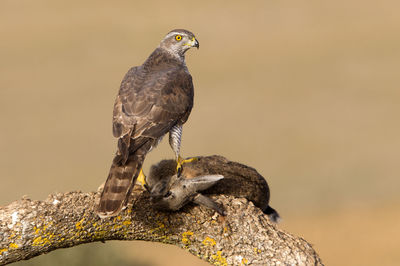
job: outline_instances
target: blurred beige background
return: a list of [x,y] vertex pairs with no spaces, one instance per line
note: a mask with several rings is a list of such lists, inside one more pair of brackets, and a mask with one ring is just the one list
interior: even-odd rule
[[[395,265],[400,259],[398,240],[400,236],[399,190],[400,110],[400,28],[399,3],[395,1],[313,1],[99,1],[1,0],[0,7],[0,205],[5,205],[26,195],[34,199],[44,199],[49,193],[73,190],[93,191],[105,181],[116,146],[111,130],[112,106],[122,77],[131,66],[142,64],[166,33],[175,28],[185,28],[194,32],[200,42],[200,49],[187,52],[187,63],[194,79],[195,89],[195,105],[189,121],[184,128],[183,156],[219,154],[254,167],[269,181],[272,192],[271,204],[284,217],[279,227],[303,237],[312,243],[327,265]],[[105,254],[121,265],[208,265],[178,248],[149,243],[110,242],[105,245],[94,244],[55,252],[18,264],[23,265],[77,265],[85,259],[87,265],[101,265],[95,260]],[[147,157],[145,170],[157,160],[174,157],[166,140]]]

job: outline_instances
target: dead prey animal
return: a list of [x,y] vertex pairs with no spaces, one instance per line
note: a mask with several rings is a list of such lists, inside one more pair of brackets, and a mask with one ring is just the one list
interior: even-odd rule
[[150,173],[146,178],[147,183],[146,187],[150,194],[151,200],[154,208],[159,210],[168,211],[177,211],[190,202],[210,208],[222,215],[226,215],[224,207],[205,195],[217,195],[222,194],[245,198],[253,202],[255,206],[259,207],[272,221],[277,222],[280,217],[276,210],[269,206],[270,192],[267,182],[255,169],[242,164],[230,161],[221,156],[213,155],[215,156],[195,157],[198,159],[186,164],[179,176],[176,173],[176,162],[173,160],[164,160],[151,167]]

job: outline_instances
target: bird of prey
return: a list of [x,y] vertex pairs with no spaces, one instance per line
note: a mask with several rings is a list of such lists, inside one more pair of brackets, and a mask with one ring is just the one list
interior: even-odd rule
[[142,65],[131,68],[127,73],[122,81],[114,106],[113,115],[113,134],[118,140],[118,148],[112,163],[111,168],[98,204],[97,213],[101,218],[117,215],[125,205],[138,176],[143,179],[142,165],[147,153],[159,143],[165,134],[169,132],[169,142],[175,154],[178,173],[181,169],[181,165],[184,161],[180,155],[180,148],[182,132],[182,126],[187,120],[192,109],[194,93],[192,79],[185,62],[185,52],[192,47],[199,47],[199,43],[192,32],[181,29],[176,29],[168,33],[163,39],[159,45]]

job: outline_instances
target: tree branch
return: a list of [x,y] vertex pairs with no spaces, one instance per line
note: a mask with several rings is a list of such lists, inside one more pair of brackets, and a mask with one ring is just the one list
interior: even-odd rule
[[149,198],[149,194],[136,187],[132,194],[132,203],[118,216],[106,219],[100,219],[95,213],[95,207],[99,197],[99,193],[70,192],[51,195],[44,201],[36,201],[25,198],[14,202],[7,206],[0,208],[0,265],[27,259],[61,248],[70,247],[89,242],[112,240],[140,240],[166,243],[176,245],[205,260],[216,265],[265,264],[271,265],[280,263],[293,265],[298,264],[305,265],[322,265],[319,256],[309,243],[303,239],[285,232],[269,221],[268,216],[247,199],[224,195],[215,195],[211,197],[224,206],[228,215],[223,217],[206,208],[192,205],[188,205],[178,212],[162,212],[153,210]]

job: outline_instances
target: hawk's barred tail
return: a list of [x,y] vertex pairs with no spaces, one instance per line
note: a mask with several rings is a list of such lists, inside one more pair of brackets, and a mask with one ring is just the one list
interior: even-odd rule
[[107,179],[102,192],[97,210],[97,213],[100,218],[104,218],[114,216],[118,214],[126,204],[132,189],[140,172],[147,150],[142,152],[140,147],[139,149],[128,157],[126,162],[122,164],[118,161],[117,155],[113,162]]

